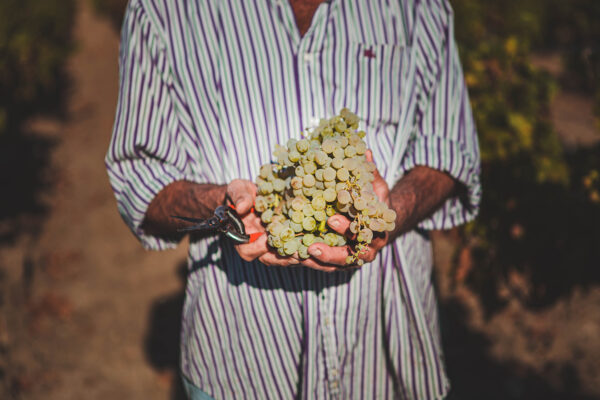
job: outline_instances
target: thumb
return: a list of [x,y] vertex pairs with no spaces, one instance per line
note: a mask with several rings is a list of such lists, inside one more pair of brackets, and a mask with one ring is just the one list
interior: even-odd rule
[[252,187],[248,187],[241,181],[233,181],[229,186],[227,191],[229,196],[233,202],[237,212],[243,215],[250,211],[253,205],[255,192]]

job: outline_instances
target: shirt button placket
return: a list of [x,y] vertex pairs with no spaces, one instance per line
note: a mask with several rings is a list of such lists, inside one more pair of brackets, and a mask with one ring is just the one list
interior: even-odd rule
[[319,297],[319,307],[321,315],[321,321],[323,321],[323,325],[321,330],[326,364],[329,394],[334,399],[339,398],[340,392],[340,387],[337,350],[335,346],[335,332],[332,315],[330,315],[330,310],[329,297],[325,293],[325,289],[323,289],[323,293]]

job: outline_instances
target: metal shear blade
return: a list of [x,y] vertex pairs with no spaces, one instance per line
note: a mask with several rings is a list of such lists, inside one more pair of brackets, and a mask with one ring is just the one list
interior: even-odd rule
[[215,231],[223,233],[237,243],[248,243],[252,237],[245,233],[245,227],[238,214],[232,206],[218,206],[214,213],[214,216],[208,219],[201,219],[189,217],[177,216],[172,217],[188,222],[196,223],[194,225],[177,230],[181,232],[202,231]]

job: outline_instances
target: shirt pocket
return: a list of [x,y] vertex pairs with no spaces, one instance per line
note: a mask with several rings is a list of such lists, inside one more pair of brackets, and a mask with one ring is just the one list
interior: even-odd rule
[[388,44],[369,44],[349,41],[345,45],[333,50],[324,49],[324,51],[333,51],[332,58],[340,64],[336,74],[332,76],[331,82],[334,86],[334,104],[339,107],[347,107],[361,118],[361,127],[373,131],[387,130],[398,125],[402,108],[402,87],[407,55],[406,48],[400,45]]

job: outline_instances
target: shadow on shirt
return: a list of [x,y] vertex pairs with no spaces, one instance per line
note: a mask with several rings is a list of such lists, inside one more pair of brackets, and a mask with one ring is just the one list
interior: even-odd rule
[[[209,245],[207,253],[202,259],[194,261],[189,272],[191,274],[213,265],[226,273],[230,284],[236,286],[246,284],[252,287],[262,289],[280,289],[291,292],[313,291],[318,292],[324,288],[347,284],[357,270],[351,269],[329,273],[301,266],[291,267],[268,267],[259,261],[247,262],[242,259],[237,252],[232,241],[223,236]],[[195,236],[190,238],[191,243],[199,239]],[[221,256],[218,258],[219,248]]]

